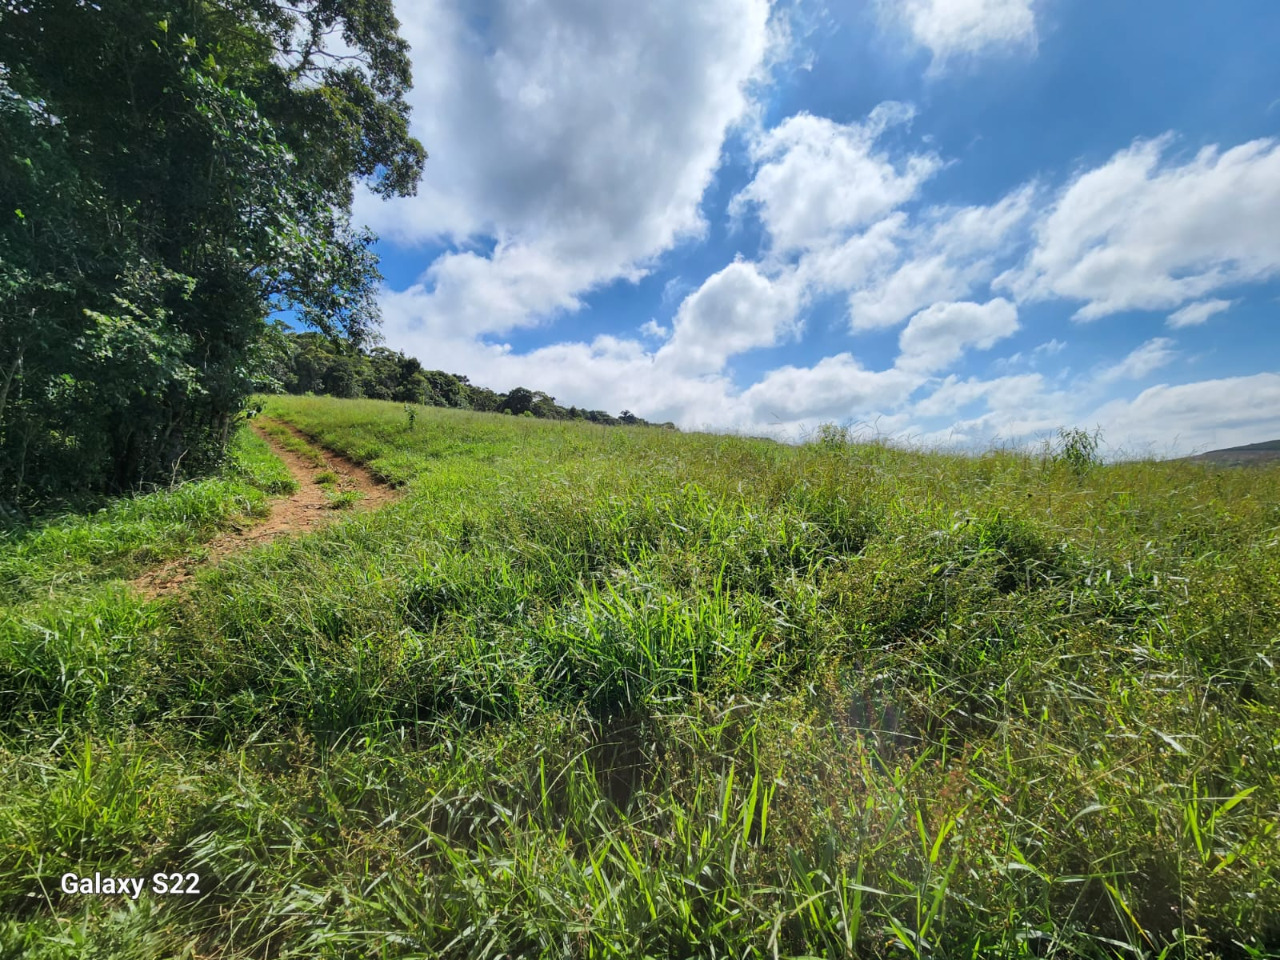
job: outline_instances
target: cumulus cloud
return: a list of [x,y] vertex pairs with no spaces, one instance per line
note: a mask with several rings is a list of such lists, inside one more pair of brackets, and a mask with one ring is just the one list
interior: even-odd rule
[[1214,316],[1230,309],[1239,301],[1215,299],[1191,303],[1171,314],[1166,321],[1168,326],[1175,329],[1204,324]]
[[749,349],[773,345],[784,334],[794,329],[800,294],[786,278],[776,281],[764,276],[754,264],[737,260],[707,279],[702,286],[683,301],[674,318],[672,338],[657,353],[655,361],[685,373],[714,373],[721,370],[728,358]]
[[852,292],[848,301],[851,326],[855,330],[869,330],[896,326],[926,305],[965,296],[970,285],[959,269],[945,255],[935,254],[911,259],[900,265],[878,282]]
[[1156,370],[1171,363],[1177,356],[1177,351],[1173,349],[1175,341],[1168,338],[1154,338],[1146,342],[1134,350],[1118,363],[1108,366],[1099,372],[1095,379],[1098,384],[1106,384],[1125,379],[1141,380]]
[[[1280,373],[1266,372],[1255,375],[1151,386],[1134,396],[1099,396],[1105,380],[1114,388],[1121,381],[1117,378],[1093,377],[1053,386],[1038,373],[999,377],[988,380],[948,376],[929,394],[906,407],[916,424],[941,421],[942,427],[912,430],[916,439],[927,444],[980,446],[1001,441],[1030,447],[1062,426],[1100,427],[1107,455],[1172,457],[1213,448],[1232,446],[1280,436]],[[1164,363],[1169,341],[1145,343],[1126,358],[1127,375],[1145,376]],[[977,415],[961,415],[976,404],[982,404]]]
[[989,411],[999,412],[1023,409],[1039,400],[1045,385],[1041,374],[1020,374],[985,380],[975,378],[960,379],[953,375],[948,377],[927,396],[913,405],[912,414],[922,418],[954,417],[961,411],[979,401],[985,401]]
[[1021,231],[1031,214],[1036,191],[1033,184],[1012,191],[993,204],[964,207],[935,207],[924,211],[910,227],[898,231],[900,239],[896,258],[870,282],[860,286],[849,295],[849,318],[853,331],[894,327],[919,310],[934,303],[966,297],[994,276],[999,262],[1013,253]]
[[842,420],[857,416],[867,417],[873,410],[886,411],[900,406],[920,383],[920,378],[904,370],[867,371],[849,352],[821,359],[811,367],[784,366],[774,370],[743,393],[747,417],[751,422],[788,427],[808,421],[812,424],[829,420]]
[[[1113,391],[1166,366],[1176,355],[1168,338],[1151,339],[1119,362],[1072,380],[1026,373],[985,380],[946,375],[968,350],[987,349],[1016,331],[1031,302],[1061,298],[1081,301],[1080,320],[1138,307],[1169,310],[1170,328],[1202,324],[1234,302],[1207,298],[1222,286],[1280,275],[1280,148],[1269,139],[1170,163],[1167,139],[1139,142],[1050,196],[1033,183],[974,207],[921,206],[921,194],[946,161],[926,149],[890,148],[886,133],[911,121],[910,106],[884,103],[858,124],[798,114],[765,131],[749,90],[785,46],[786,30],[768,0],[662,0],[643,9],[555,0],[542,4],[495,0],[483,22],[458,0],[422,0],[399,9],[415,53],[415,128],[433,154],[419,198],[359,206],[359,215],[402,247],[436,251],[417,283],[382,296],[387,341],[434,367],[460,371],[499,390],[521,385],[545,389],[566,404],[622,410],[692,428],[739,430],[795,438],[823,421],[878,420],[881,428],[954,443],[1029,438],[1068,423],[1101,423],[1115,441],[1182,434],[1187,444],[1238,442],[1273,434],[1280,424],[1230,411],[1275,402],[1276,374],[1155,389],[1097,406]],[[587,293],[613,281],[639,281],[665,251],[705,230],[700,205],[735,123],[748,146],[753,178],[731,203],[732,216],[758,216],[766,243],[759,263],[735,259],[707,278],[673,279],[664,289],[661,315],[622,336],[603,334],[517,353],[499,339],[504,333],[580,307]],[[1035,25],[1031,0],[902,0],[902,20],[939,63],[1002,46],[1035,46]],[[896,363],[874,370],[854,350],[778,368],[740,386],[730,376],[732,357],[782,343],[802,331],[806,310],[823,297],[846,297],[850,333],[902,326]],[[1031,369],[1064,346],[1053,338],[1014,359]]]
[[951,61],[994,51],[1015,49],[1034,50],[1038,43],[1037,27],[1033,0],[880,0],[881,16],[904,26],[915,43],[928,49],[933,57],[932,72],[939,72]]
[[909,105],[891,102],[879,104],[862,123],[841,124],[807,114],[794,115],[754,141],[751,157],[759,164],[752,181],[730,202],[733,217],[756,211],[769,244],[768,261],[795,266],[797,282],[811,298],[835,292],[848,292],[850,324],[855,331],[895,326],[934,302],[960,299],[991,279],[1001,256],[1007,259],[1019,230],[1029,219],[1036,191],[1034,185],[1026,185],[987,205],[929,207],[911,217],[901,207],[917,199],[924,185],[946,164],[934,153],[908,151],[895,158],[878,142],[887,129],[908,122],[915,112]]
[[563,256],[550,245],[518,242],[499,244],[487,258],[470,251],[442,255],[427,268],[423,280],[405,291],[416,298],[423,318],[434,326],[465,330],[477,335],[536,324],[539,318],[557,310],[576,310],[581,304],[578,294],[600,280],[597,263]]
[[795,265],[796,282],[813,296],[844,291],[866,284],[892,267],[901,258],[901,245],[906,239],[907,215],[896,211],[864,231],[844,239],[805,252]]
[[1035,244],[1024,264],[998,278],[997,283],[1025,301],[1065,298],[1086,302],[1075,315],[1081,322],[1132,309],[1171,309],[1231,284],[1264,281],[1280,273],[1280,165],[1280,142],[1259,139],[1222,152],[1217,146],[1204,147],[1194,158],[1182,164],[1163,162],[1173,137],[1167,135],[1156,140],[1138,141],[1103,165],[1076,178],[1035,226]]
[[1031,350],[1028,355],[1020,351],[1009,356],[996,359],[992,364],[993,368],[1000,370],[1012,369],[1024,364],[1033,368],[1038,367],[1043,358],[1054,356],[1066,348],[1066,343],[1055,338],[1040,344]]
[[1158,385],[1144,391],[1134,398],[1113,400],[1098,408],[1088,420],[1102,426],[1104,436],[1124,445],[1129,454],[1173,455],[1244,444],[1280,435],[1280,374],[1267,372],[1254,375],[1201,381],[1182,385]]
[[[719,160],[725,133],[749,108],[748,90],[775,46],[768,0],[662,0],[649,4],[586,4],[565,0],[534,4],[503,0],[489,5],[482,25],[459,0],[401,0],[397,12],[414,53],[413,130],[430,149],[431,159],[417,198],[381,203],[362,196],[356,214],[381,234],[401,244],[446,242],[461,248],[434,261],[417,290],[425,318],[444,317],[452,327],[498,333],[579,304],[579,295],[617,278],[639,279],[655,256],[705,229],[698,205]],[[489,237],[498,243],[487,256],[476,245]]]
[[969,302],[938,303],[916,314],[901,333],[899,342],[901,352],[895,365],[902,370],[926,373],[945,368],[954,362],[970,346],[988,349],[1001,339],[1014,333],[1019,327],[1016,307],[1006,299],[998,298],[984,304]]
[[[947,377],[933,392],[909,408],[916,421],[941,425],[915,431],[916,440],[927,445],[985,447],[996,444],[1031,447],[1061,426],[1079,422],[1077,398],[1059,388],[1053,388],[1038,372],[989,379]],[[961,415],[980,402],[981,411],[967,416]]]
[[748,205],[756,207],[776,251],[783,252],[828,244],[847,235],[851,229],[873,223],[916,195],[921,185],[941,167],[941,160],[930,154],[910,155],[897,164],[875,146],[877,138],[890,126],[909,122],[915,112],[911,106],[887,101],[876,107],[864,124],[842,124],[806,113],[795,114],[755,140],[751,156],[760,165],[752,181],[732,201],[729,212],[740,216]]

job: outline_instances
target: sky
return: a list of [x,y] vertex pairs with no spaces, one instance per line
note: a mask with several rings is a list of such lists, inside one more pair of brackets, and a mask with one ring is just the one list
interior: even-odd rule
[[431,154],[416,197],[385,200],[360,192],[355,218],[376,232],[385,281],[380,296],[386,345],[501,392],[519,385],[548,392],[561,404],[634,414],[685,428],[805,440],[824,422],[915,446],[971,448],[1037,444],[1063,427],[1099,428],[1110,456],[1172,456],[1280,437],[1280,2],[1263,0],[852,0],[822,4],[813,0],[396,0],[414,62],[413,129]]

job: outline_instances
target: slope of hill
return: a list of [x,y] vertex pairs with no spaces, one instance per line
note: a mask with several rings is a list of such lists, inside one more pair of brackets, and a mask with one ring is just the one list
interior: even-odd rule
[[1206,452],[1185,458],[1190,461],[1207,462],[1219,465],[1250,465],[1280,462],[1280,440],[1269,441]]
[[[834,433],[811,446],[430,408],[408,421],[402,402],[279,396],[267,400],[268,437],[356,460],[402,493],[375,510],[332,510],[332,523],[225,556],[208,546],[223,528],[264,521],[268,497],[321,479],[287,472],[261,436],[241,435],[232,478],[191,485],[0,537],[0,957],[438,958],[811,957],[1259,957],[1280,952],[1280,635],[1280,470],[1222,470],[1180,462],[1094,466],[1003,451],[968,457],[845,443]],[[170,595],[152,600],[131,586],[143,569],[208,550],[213,561]],[[138,901],[101,889],[114,878],[144,878]],[[179,874],[192,894],[160,894],[151,878]]]

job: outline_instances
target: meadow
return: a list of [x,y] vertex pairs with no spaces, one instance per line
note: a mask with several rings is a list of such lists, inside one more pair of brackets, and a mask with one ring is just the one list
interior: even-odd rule
[[[221,476],[0,533],[0,958],[508,957],[1277,957],[1280,943],[1280,466],[1235,469],[1188,462],[1089,463],[1073,457],[1000,450],[973,457],[859,442],[833,427],[802,447],[739,437],[530,419],[378,402],[272,396],[263,416],[365,465],[404,494],[378,510],[337,513],[326,527],[220,558],[181,590],[149,600],[129,583],[150,565],[199,551],[218,530],[259,521],[294,481],[263,438],[244,429]],[[164,871],[197,872],[199,895],[116,897],[63,892],[63,874],[145,877]]]

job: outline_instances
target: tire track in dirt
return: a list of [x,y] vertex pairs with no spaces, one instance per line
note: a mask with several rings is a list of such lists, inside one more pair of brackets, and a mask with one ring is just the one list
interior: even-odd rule
[[[201,555],[176,558],[131,580],[131,585],[149,599],[177,591],[198,572],[229,555],[279,538],[315,530],[350,514],[377,508],[399,498],[400,492],[380,480],[366,467],[342,455],[317,446],[304,434],[290,424],[267,420],[271,427],[281,427],[306,444],[313,453],[311,457],[289,449],[257,422],[250,425],[284,463],[298,485],[297,493],[270,500],[270,516],[250,526],[225,531],[203,544]],[[349,509],[334,509],[329,494],[335,487],[338,492],[356,492],[361,498]],[[316,479],[327,471],[337,475],[337,484],[323,484]]]

